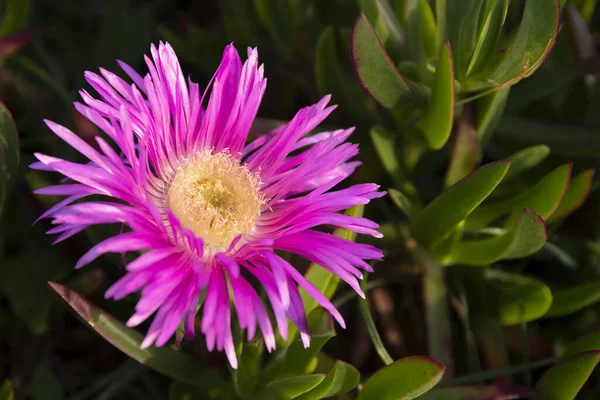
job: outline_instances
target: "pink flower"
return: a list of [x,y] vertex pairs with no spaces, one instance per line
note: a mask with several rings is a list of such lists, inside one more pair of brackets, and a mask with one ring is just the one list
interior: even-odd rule
[[[358,154],[358,146],[345,141],[354,129],[332,131],[306,136],[335,109],[327,106],[329,95],[313,106],[301,109],[291,121],[246,145],[246,140],[267,84],[255,49],[248,49],[248,58],[243,65],[234,46],[228,45],[213,80],[206,110],[197,84],[185,79],[171,45],[151,46],[151,58],[145,57],[149,72],[144,78],[123,62],[118,63],[134,83],[129,84],[109,71],[100,68],[101,76],[87,71],[84,76],[101,98],[97,100],[84,90],[80,91],[84,104],[75,103],[76,109],[108,135],[118,149],[113,148],[101,137],[95,137],[101,151],[97,151],[72,132],[48,120],[49,129],[90,160],[84,165],[41,154],[31,168],[59,172],[71,182],[37,190],[39,194],[68,196],[41,216],[53,218],[54,228],[47,233],[60,233],[57,243],[95,224],[123,223],[125,231],[94,246],[76,263],[78,269],[105,253],[143,252],[126,266],[127,273],[106,292],[106,297],[117,300],[141,290],[141,297],[127,326],[136,326],[155,314],[141,347],[167,344],[183,320],[186,338],[192,338],[199,299],[205,292],[201,328],[209,349],[225,350],[232,367],[237,366],[231,330],[231,306],[233,302],[241,328],[246,329],[249,341],[260,327],[268,351],[275,349],[275,336],[271,321],[251,281],[263,287],[271,304],[281,337],[286,338],[288,318],[298,327],[306,347],[310,338],[298,286],[306,291],[344,327],[344,320],[328,299],[274,250],[292,252],[320,265],[340,277],[363,296],[357,280],[362,278],[361,270],[372,270],[364,260],[382,258],[380,249],[346,240],[314,229],[325,224],[379,237],[378,225],[367,219],[343,215],[338,212],[384,195],[376,184],[362,184],[339,190],[333,189],[360,164],[349,160]],[[75,202],[91,195],[103,195],[106,201]]]

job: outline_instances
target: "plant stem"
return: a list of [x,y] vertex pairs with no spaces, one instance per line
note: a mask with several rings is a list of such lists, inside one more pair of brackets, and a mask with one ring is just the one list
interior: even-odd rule
[[437,29],[437,50],[441,49],[443,44],[446,39],[446,0],[436,0],[435,6]]
[[445,378],[453,378],[454,368],[452,354],[452,347],[450,319],[447,297],[447,290],[444,275],[444,267],[436,260],[422,250],[418,252],[418,257],[424,267],[425,274],[423,282],[423,291],[427,332],[427,339],[429,354],[438,361],[446,366]]
[[[378,354],[383,362],[387,365],[391,365],[394,361],[385,347],[378,332],[375,324],[369,309],[368,302],[366,298],[360,300],[359,303],[360,310],[364,320],[367,327],[368,332],[372,342]],[[361,289],[366,292],[366,281],[367,277],[366,273],[361,283]]]

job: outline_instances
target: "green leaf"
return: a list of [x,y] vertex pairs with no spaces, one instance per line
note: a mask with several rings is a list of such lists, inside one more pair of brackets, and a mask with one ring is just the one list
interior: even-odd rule
[[586,200],[591,190],[593,177],[594,177],[595,169],[589,169],[574,177],[571,181],[563,198],[559,206],[553,214],[548,218],[548,222],[552,222],[564,217],[579,208]]
[[[2,269],[0,283],[0,291],[8,300],[14,314],[23,321],[31,332],[38,335],[44,333],[51,325],[51,316],[58,303],[52,293],[47,286],[47,281],[63,279],[71,271],[65,258],[43,238],[38,237],[34,242],[22,242],[22,252],[17,255],[6,257],[2,260]],[[6,216],[7,223],[24,222],[25,217],[21,210],[15,210]],[[43,235],[41,227],[35,226],[28,229],[30,235]],[[39,268],[42,259],[44,268]],[[16,233],[14,227],[11,232]]]
[[[490,87],[500,87],[513,85],[520,80],[529,76],[539,67],[551,50],[556,40],[559,26],[560,4],[559,0],[537,0],[526,2],[522,20],[515,38],[504,54],[501,62],[490,71],[484,71],[465,82],[464,86],[465,90],[478,90]],[[492,61],[488,66],[494,66]],[[545,21],[541,25],[539,21]]]
[[578,156],[585,156],[587,155],[596,156],[600,155],[600,138],[596,130],[576,125],[564,125],[552,123],[546,123],[518,117],[504,117],[498,122],[497,131],[499,137],[505,140],[509,139],[522,145],[533,144],[545,144],[550,148],[553,154],[575,154]]
[[227,4],[220,13],[223,27],[225,31],[225,36],[227,40],[236,44],[238,48],[244,48],[255,45],[258,41],[260,27],[260,23],[255,11],[254,4],[250,1],[245,1],[241,2],[232,2]]
[[432,93],[423,115],[417,126],[425,136],[427,142],[432,149],[438,149],[442,148],[449,138],[452,129],[454,106],[454,70],[451,50],[447,41],[440,51]]
[[[507,113],[513,114],[537,101],[545,98],[561,89],[565,89],[571,85],[575,85],[577,81],[589,71],[591,62],[582,61],[578,63],[565,65],[552,65],[541,68],[530,78],[522,82],[514,88],[507,106]],[[586,117],[586,126],[588,121]]]
[[567,348],[561,358],[566,358],[583,352],[592,351],[600,351],[600,332],[596,331],[596,332],[586,335],[580,338],[570,345]]
[[[474,1],[481,1],[479,0],[441,0],[436,0],[436,8],[438,28],[438,48],[442,47],[445,40],[449,41],[452,48],[457,49],[459,45],[460,41],[461,32],[465,23],[465,17],[469,9],[469,5]],[[445,18],[440,17],[440,12],[445,14]]]
[[347,109],[352,102],[348,102],[348,94],[347,87],[342,79],[343,73],[340,67],[336,54],[336,47],[334,31],[332,27],[327,27],[320,35],[315,48],[315,76],[321,95],[331,94],[333,101],[339,104],[342,108]]
[[43,359],[36,367],[31,380],[31,384],[32,392],[31,396],[33,400],[60,400],[64,399],[64,390],[63,386],[54,372],[50,363],[47,359]]
[[527,398],[535,394],[532,390],[520,387],[513,387],[506,385],[492,385],[482,386],[468,386],[435,388],[420,397],[419,400],[464,400],[487,399],[503,400],[523,398]]
[[502,183],[503,185],[518,177],[525,172],[535,167],[549,155],[550,149],[545,145],[539,145],[526,148],[517,152],[507,158],[512,159],[511,166]]
[[405,0],[404,5],[405,11],[406,43],[408,50],[408,58],[419,66],[425,66],[427,62],[425,53],[425,49],[421,37],[421,14],[420,10],[422,6],[420,0]]
[[475,210],[467,220],[466,225],[468,229],[481,229],[497,218],[505,214],[519,212],[524,208],[529,208],[545,220],[557,209],[567,189],[569,183],[572,165],[570,164],[564,164],[548,174],[534,186],[527,190],[511,198],[499,200],[492,203],[482,205]]
[[[308,271],[306,272],[305,277],[308,280],[330,300],[336,290],[340,280],[338,276],[332,273],[318,265],[313,263],[309,267]],[[302,289],[299,289],[307,315],[318,306],[318,303],[307,293]],[[354,242],[357,233],[346,229],[337,229],[334,233],[334,235]],[[351,208],[346,211],[345,214],[357,217],[362,217],[364,210],[364,205],[359,205]],[[292,337],[292,331],[290,331],[289,336]]]
[[491,3],[494,3],[486,15],[480,28],[478,38],[466,71],[466,76],[477,73],[492,56],[496,50],[498,41],[500,37],[507,13],[509,4],[509,0],[498,0]]
[[418,9],[419,13],[420,37],[420,41],[424,48],[426,57],[429,58],[434,58],[437,54],[436,31],[437,30],[435,18],[431,6],[427,0],[420,0],[420,5]]
[[351,365],[342,361],[338,360],[333,367],[327,374],[324,380],[314,388],[308,392],[298,397],[298,400],[315,400],[337,396],[347,393],[356,387],[360,379],[360,374],[358,370]]
[[544,316],[550,318],[559,317],[571,314],[583,308],[600,301],[600,282],[596,281],[594,282],[587,282],[571,287],[553,290],[553,304]]
[[352,61],[358,77],[362,84],[369,93],[385,107],[392,108],[406,103],[413,104],[414,95],[390,58],[365,15],[361,14],[354,25],[352,33],[351,50]]
[[374,126],[369,133],[376,151],[383,166],[386,171],[394,181],[398,187],[401,187],[404,183],[406,179],[401,167],[396,150],[397,145],[392,134],[384,128],[380,126]]
[[319,352],[325,343],[335,335],[332,318],[329,312],[328,312],[321,307],[317,307],[311,311],[307,317],[308,329],[311,335],[311,342],[309,347],[305,348],[300,336],[297,328],[289,330],[287,342],[279,346],[277,354],[267,366],[260,372],[260,381],[259,385],[264,385],[277,379],[285,378],[293,376],[311,374],[317,366],[316,357]]
[[335,336],[335,332],[333,329],[333,323],[330,319],[329,323],[332,324],[327,331],[319,334],[313,334],[311,331],[311,340],[309,348],[305,348],[300,338],[298,339],[289,346],[285,355],[285,359],[278,375],[278,378],[284,378],[311,373],[309,368],[313,359],[325,344],[328,341]]
[[308,392],[324,381],[326,374],[314,374],[310,375],[298,376],[279,379],[268,384],[265,389],[255,398],[263,400],[284,400],[296,398],[303,394]]
[[454,47],[455,59],[455,67],[457,79],[461,81],[466,74],[468,64],[477,43],[479,27],[480,14],[485,11],[484,6],[485,0],[468,0],[469,5],[467,9],[461,24],[458,40]]
[[4,10],[0,14],[4,16],[0,24],[0,37],[13,33],[23,28],[28,18],[31,4],[30,0],[8,0],[0,4],[0,8],[4,4]]
[[[182,38],[165,27],[159,26],[158,31],[161,38],[168,41],[173,47],[180,58],[188,62],[195,67],[208,74],[212,74],[214,70],[215,66],[219,64],[222,51],[225,44],[221,39],[214,36],[197,25],[190,23],[187,28],[186,37]],[[197,55],[202,54],[202,56]]]
[[8,186],[17,170],[19,165],[19,144],[18,135],[15,124],[10,113],[2,103],[0,103],[0,211],[8,193]]
[[543,283],[533,278],[514,273],[505,272],[493,269],[487,273],[488,293],[492,301],[496,306],[497,314],[501,323],[506,326],[516,325],[538,319],[544,315],[550,307],[552,302],[552,294],[549,288]]
[[387,44],[390,33],[386,24],[379,11],[378,2],[377,0],[359,0],[358,2],[361,11],[372,25],[374,29],[377,36],[383,44]]
[[13,400],[14,398],[12,387],[12,386],[9,380],[5,380],[0,388],[0,400]]
[[253,393],[257,388],[259,382],[257,378],[260,372],[261,366],[262,356],[265,347],[262,338],[258,338],[251,342],[247,342],[243,340],[238,344],[236,354],[238,358],[239,365],[237,369],[230,370],[236,391],[241,397],[246,397]]
[[578,393],[591,374],[597,364],[600,360],[600,351],[589,351],[571,357],[557,364],[546,371],[536,384],[536,389],[539,393],[539,397],[545,400],[570,400],[575,399]]
[[397,207],[404,212],[407,217],[412,220],[416,212],[415,208],[411,201],[401,192],[390,187],[387,191],[389,196]]
[[511,87],[504,87],[481,98],[476,101],[476,128],[479,138],[479,148],[478,157],[480,160],[483,150],[491,138],[499,123],[505,107]]
[[413,399],[418,397],[432,388],[440,381],[445,371],[445,367],[435,360],[429,357],[423,356],[413,356],[401,359],[383,368],[375,373],[365,382],[363,387],[358,396],[357,400],[367,400],[376,399],[380,400]]
[[477,164],[479,143],[479,139],[476,131],[474,125],[472,109],[468,109],[463,114],[455,135],[452,153],[445,180],[445,186],[449,187],[473,171]]
[[407,177],[405,172],[398,158],[397,147],[394,137],[391,133],[381,126],[374,126],[369,132],[376,151],[383,166],[394,182],[397,187],[413,197],[416,193],[415,188]]
[[205,365],[201,359],[185,354],[168,347],[151,347],[147,349],[140,349],[143,337],[135,330],[128,328],[119,321],[94,305],[76,292],[64,286],[54,282],[49,282],[50,287],[93,329],[113,345],[136,361],[172,378],[191,385],[205,388],[210,391],[219,392],[225,394],[231,393],[232,389],[229,383],[225,381],[213,370]]
[[546,227],[542,218],[534,212],[528,209],[523,209],[519,218],[511,229],[502,235],[486,239],[462,241],[457,244],[449,258],[446,264],[487,265],[500,260],[505,259],[523,258],[535,253],[543,247],[547,239]]
[[280,54],[287,58],[291,56],[292,47],[291,45],[290,10],[286,6],[288,2],[277,0],[254,0],[255,11],[260,21],[267,29],[273,41],[277,46]]
[[449,233],[457,224],[466,219],[493,190],[503,178],[510,166],[510,161],[500,161],[484,165],[479,168],[441,194],[416,216],[411,226],[411,232],[414,238],[427,248]]

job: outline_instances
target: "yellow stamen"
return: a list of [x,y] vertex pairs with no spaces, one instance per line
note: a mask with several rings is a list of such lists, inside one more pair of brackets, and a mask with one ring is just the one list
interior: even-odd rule
[[225,151],[215,154],[210,151],[203,151],[181,164],[167,194],[167,205],[183,226],[202,238],[206,246],[213,249],[225,250],[236,236],[251,231],[260,214],[260,210],[265,202],[259,190],[261,183],[258,174],[253,174],[243,165]]

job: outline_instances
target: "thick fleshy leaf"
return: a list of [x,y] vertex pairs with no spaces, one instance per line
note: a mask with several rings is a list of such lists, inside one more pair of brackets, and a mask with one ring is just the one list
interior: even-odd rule
[[595,169],[589,169],[574,177],[571,181],[563,198],[559,206],[553,214],[547,219],[550,222],[560,219],[573,212],[583,204],[587,198],[591,190],[593,177],[594,177]]
[[484,149],[491,138],[499,123],[508,99],[508,95],[511,89],[507,86],[482,97],[476,101],[476,130],[479,137],[479,148],[478,157],[480,160]]
[[486,239],[462,241],[455,246],[447,264],[486,265],[504,259],[511,259],[527,257],[541,249],[546,242],[547,238],[546,227],[543,219],[534,212],[525,208],[512,228],[502,235]]
[[461,0],[445,0],[436,2],[436,19],[438,23],[438,48],[441,48],[445,40],[448,40],[453,49],[457,48],[459,43],[462,30],[465,23],[465,16],[468,11],[470,3],[474,1],[480,2],[482,0],[473,0],[469,1]]
[[528,398],[536,393],[533,390],[522,387],[503,385],[490,385],[488,386],[464,386],[435,388],[420,397],[419,400],[466,400],[483,399],[506,400]]
[[592,351],[600,351],[600,331],[596,331],[596,332],[586,335],[580,338],[573,343],[569,345],[562,356],[562,358],[566,358],[583,352]]
[[340,395],[348,392],[355,388],[359,381],[360,377],[359,371],[351,365],[342,361],[338,360],[333,367],[327,374],[324,380],[314,388],[308,392],[298,397],[298,400],[316,400]]
[[600,301],[600,281],[593,282],[588,282],[577,285],[571,287],[553,290],[552,294],[553,298],[553,304],[545,315],[547,318],[559,317],[571,314],[583,308]]
[[479,27],[480,16],[482,12],[486,12],[484,7],[485,1],[483,0],[471,0],[466,2],[468,5],[464,18],[461,22],[461,26],[458,39],[458,43],[454,43],[455,66],[456,76],[460,82],[466,74],[467,67],[474,50],[477,43]]
[[358,77],[365,89],[385,107],[391,108],[412,103],[414,95],[385,50],[371,25],[363,13],[357,20],[352,31],[351,52],[352,60]]
[[17,170],[19,163],[19,142],[16,127],[11,115],[4,105],[0,103],[0,211],[8,193],[8,186],[14,174]]
[[230,371],[236,391],[241,397],[248,397],[256,390],[259,382],[257,378],[261,368],[262,355],[265,347],[262,337],[251,342],[242,340],[236,347],[236,355],[238,359],[239,366],[235,369],[231,368]]
[[404,212],[405,215],[410,219],[411,219],[415,216],[416,212],[414,204],[401,192],[390,187],[387,191],[389,196],[397,207]]
[[513,197],[506,199],[498,200],[488,204],[483,204],[474,211],[467,220],[466,226],[470,229],[479,229],[484,227],[497,218],[506,214],[518,212],[524,208],[529,208],[545,220],[557,209],[567,189],[570,179],[572,164],[564,164],[548,174],[534,186],[527,190]]
[[426,65],[427,61],[424,47],[421,36],[421,14],[420,9],[422,8],[420,0],[405,0],[404,5],[404,11],[405,19],[404,24],[406,28],[406,45],[408,52],[407,57],[413,62],[422,67]]
[[2,20],[0,23],[0,37],[13,33],[23,28],[28,18],[31,4],[31,0],[8,0],[3,3],[3,15]]
[[428,144],[433,149],[438,149],[442,148],[449,138],[452,129],[454,108],[454,69],[451,50],[447,40],[440,51],[434,82],[430,99],[424,110],[424,114],[416,127],[423,133]]
[[437,29],[435,18],[431,6],[427,0],[420,0],[419,9],[419,16],[420,38],[421,44],[424,48],[426,58],[434,58],[437,53],[436,31]]
[[578,156],[596,156],[600,155],[600,138],[596,130],[577,125],[564,125],[552,123],[545,123],[519,117],[511,117],[501,117],[497,127],[497,133],[500,138],[505,139],[509,139],[521,145],[545,144],[550,148],[553,154],[575,154]]
[[544,283],[533,278],[514,273],[505,272],[493,269],[489,271],[486,278],[488,283],[487,290],[491,300],[495,304],[499,321],[506,326],[516,325],[538,319],[544,315],[550,307],[552,302],[552,294],[549,288]]
[[445,186],[449,187],[473,171],[477,163],[478,157],[479,139],[474,124],[473,108],[468,108],[464,112],[459,124],[455,135],[452,153],[445,180]]
[[590,351],[570,357],[550,368],[539,380],[536,385],[539,396],[545,400],[570,400],[575,399],[578,393],[600,360],[600,351]]
[[[558,34],[560,15],[560,0],[538,0],[526,2],[522,20],[515,38],[502,57],[502,61],[494,67],[494,61],[488,66],[493,66],[491,71],[483,71],[465,82],[464,86],[465,90],[478,90],[490,87],[501,87],[515,84],[520,80],[529,76],[540,66],[551,50]],[[545,21],[541,25],[539,21]]]
[[[308,280],[330,300],[339,285],[340,278],[327,270],[316,264],[311,264],[304,277]],[[319,305],[311,296],[302,289],[299,289],[307,315]],[[344,229],[337,229],[333,234],[339,237],[354,241],[357,236],[355,232]],[[347,210],[344,214],[358,217],[362,217],[364,210],[364,205],[358,205]]]
[[268,384],[265,389],[258,394],[256,398],[263,399],[274,399],[283,400],[294,399],[303,394],[308,392],[325,380],[326,375],[322,374],[311,374],[313,375],[295,376],[276,380]]
[[370,134],[376,152],[383,166],[394,182],[397,187],[410,195],[414,195],[416,192],[415,188],[407,177],[402,165],[398,157],[397,150],[397,145],[394,136],[384,128],[380,126],[375,126],[371,129]]
[[11,382],[7,380],[6,379],[0,387],[0,400],[13,400],[14,398]]
[[31,398],[35,400],[65,400],[65,391],[63,385],[60,381],[48,359],[44,359],[37,364],[30,381],[31,392]]
[[358,3],[361,11],[366,17],[373,27],[378,38],[379,38],[383,45],[386,45],[390,36],[389,30],[382,15],[381,15],[377,0],[359,0]]
[[[47,287],[47,281],[62,279],[72,270],[69,266],[69,261],[56,248],[50,247],[51,242],[40,238],[34,242],[25,243],[18,256],[10,256],[2,258],[1,267],[0,292],[4,298],[8,300],[13,314],[26,324],[28,329],[35,334],[40,335],[52,326],[51,318],[52,312],[58,304],[54,295]],[[12,210],[11,215],[6,216],[7,221],[25,220],[19,210]],[[30,235],[42,235],[42,230],[37,227],[27,227]],[[43,260],[43,268],[40,268],[40,260]],[[14,227],[11,233],[15,232]]]
[[321,349],[331,338],[335,336],[335,332],[330,314],[320,308],[312,311],[309,320],[316,318],[322,319],[324,321],[317,324],[321,325],[326,324],[319,331],[315,331],[314,325],[314,321],[309,321],[309,328],[311,335],[311,340],[309,348],[305,348],[302,340],[298,339],[291,344],[287,349],[284,358],[277,375],[278,379],[302,375],[313,372],[310,367],[314,358]]
[[467,67],[465,75],[468,76],[478,72],[492,56],[497,49],[496,47],[501,34],[503,25],[505,21],[509,4],[509,0],[499,0],[491,3],[493,3],[491,7],[488,6],[487,12],[482,21],[482,25],[479,29],[478,39]]
[[548,156],[551,150],[545,145],[538,145],[536,146],[529,147],[515,153],[508,157],[508,158],[512,160],[511,166],[503,181],[503,185],[531,169],[536,166]]
[[411,230],[413,237],[426,247],[430,246],[450,232],[457,224],[466,219],[495,188],[505,175],[510,165],[510,161],[499,161],[482,166],[463,179],[446,190],[417,215],[411,226]]
[[230,393],[232,389],[229,384],[225,381],[212,369],[204,365],[202,360],[175,350],[169,347],[151,347],[144,350],[140,348],[143,338],[136,330],[128,328],[122,323],[94,305],[76,292],[58,283],[49,282],[50,286],[89,326],[113,345],[133,359],[155,370],[172,378],[192,385],[224,393]]
[[308,331],[311,336],[310,346],[306,348],[297,328],[290,326],[287,343],[278,344],[278,351],[275,357],[260,373],[260,387],[264,387],[268,383],[279,379],[291,377],[299,375],[304,375],[313,373],[317,365],[317,355],[325,343],[335,335],[335,331],[333,327],[333,321],[331,315],[321,307],[317,307],[310,312],[307,317]]
[[445,371],[445,367],[434,359],[424,356],[414,356],[401,359],[381,369],[371,376],[364,384],[363,389],[359,392],[358,400],[367,400],[376,399],[380,400],[411,399],[417,398],[435,386],[441,379]]
[[254,0],[255,12],[261,22],[267,29],[272,39],[277,46],[280,53],[286,57],[290,56],[292,47],[291,44],[291,32],[290,27],[291,23],[290,19],[294,16],[288,6],[288,2],[269,0]]
[[316,81],[321,95],[331,94],[333,102],[340,105],[343,110],[349,111],[355,109],[355,100],[350,100],[351,96],[348,86],[344,80],[344,72],[341,68],[337,56],[334,28],[328,27],[320,35],[315,48],[315,60],[314,65]]

